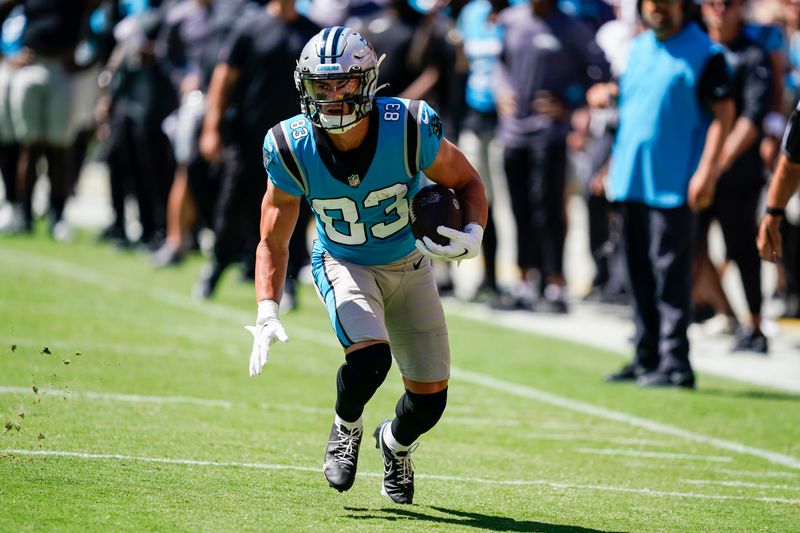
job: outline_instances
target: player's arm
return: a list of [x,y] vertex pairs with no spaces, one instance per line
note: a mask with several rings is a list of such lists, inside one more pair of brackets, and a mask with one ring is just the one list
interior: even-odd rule
[[778,165],[768,190],[766,200],[766,212],[761,221],[757,238],[757,244],[761,258],[767,261],[776,262],[782,255],[782,240],[780,232],[780,223],[783,216],[783,211],[790,198],[800,187],[800,127],[798,114],[796,110],[790,120],[783,142],[783,154],[779,157]]
[[416,242],[418,250],[429,257],[457,261],[474,257],[478,255],[485,225],[488,217],[488,205],[483,184],[477,172],[460,150],[444,137],[432,164],[423,170],[427,177],[437,183],[455,190],[462,207],[465,224],[462,230],[441,226],[436,229],[438,233],[450,239],[450,243],[444,246],[436,244],[427,236]]
[[283,191],[277,187],[270,181],[262,201],[260,229],[260,239],[256,253],[255,288],[257,301],[271,300],[275,302],[280,302],[284,285],[289,253],[289,242],[298,218],[301,199]]
[[719,161],[723,145],[733,125],[736,114],[735,105],[731,97],[730,79],[724,57],[720,52],[710,58],[702,73],[699,88],[699,96],[701,103],[710,109],[713,119],[706,133],[703,151],[698,165],[688,185],[687,197],[688,205],[692,210],[697,211],[708,208],[713,200],[719,173]]
[[270,181],[262,201],[260,231],[261,235],[256,254],[255,287],[258,304],[258,313],[255,326],[245,326],[252,334],[254,339],[249,364],[249,372],[251,376],[260,374],[268,359],[270,347],[276,340],[287,343],[288,337],[278,317],[280,299],[282,294],[288,260],[288,244],[298,217],[300,198],[290,195],[277,187]]
[[217,163],[220,158],[222,147],[222,140],[220,128],[225,111],[229,104],[231,93],[240,75],[239,69],[224,63],[218,63],[214,69],[208,90],[207,109],[203,123],[199,147],[204,158],[211,163]]

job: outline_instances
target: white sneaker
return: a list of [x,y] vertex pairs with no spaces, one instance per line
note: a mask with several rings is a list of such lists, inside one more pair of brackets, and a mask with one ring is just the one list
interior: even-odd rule
[[54,240],[64,243],[73,241],[75,237],[74,230],[63,219],[54,224],[51,230],[51,234]]
[[735,335],[739,329],[740,325],[736,317],[722,314],[717,314],[705,322],[702,326],[704,333],[711,336],[718,336],[722,335],[731,336]]

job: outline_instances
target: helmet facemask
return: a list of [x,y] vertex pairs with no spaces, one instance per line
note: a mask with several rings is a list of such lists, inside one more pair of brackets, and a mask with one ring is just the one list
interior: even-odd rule
[[374,51],[362,36],[347,27],[326,28],[308,42],[302,53],[295,72],[295,83],[300,95],[301,110],[312,123],[334,134],[342,133],[353,127],[371,111],[373,100],[377,91],[378,61]]

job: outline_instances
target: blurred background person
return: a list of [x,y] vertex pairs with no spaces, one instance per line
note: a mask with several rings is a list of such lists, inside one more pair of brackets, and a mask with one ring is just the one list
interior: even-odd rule
[[[612,95],[619,94],[619,127],[611,159],[609,182],[611,198],[618,203],[623,222],[623,241],[636,327],[634,361],[606,377],[609,382],[636,381],[642,387],[669,386],[694,388],[695,379],[689,358],[688,326],[690,317],[693,212],[711,206],[718,173],[719,156],[735,116],[727,66],[722,52],[693,20],[691,0],[644,0],[639,4],[641,17],[648,28],[633,41],[618,88],[613,84],[598,85],[591,91],[603,93],[607,105],[611,103]],[[600,102],[602,98],[593,94],[591,100]]]
[[[294,114],[298,108],[293,76],[297,58],[306,42],[321,28],[296,11],[293,0],[271,0],[267,5],[238,20],[222,48],[209,85],[207,110],[203,123],[200,141],[200,152],[209,163],[222,165],[219,194],[216,199],[213,224],[215,239],[211,261],[203,268],[194,293],[203,299],[212,297],[223,271],[237,261],[243,262],[244,278],[250,278],[254,275],[255,251],[259,238],[260,201],[266,189],[266,179],[261,152],[264,137],[270,126]],[[291,308],[297,303],[294,292],[298,271],[308,260],[305,232],[310,213],[305,207],[292,240],[284,306]]]
[[[560,313],[567,313],[567,295],[563,264],[564,245],[566,234],[565,187],[567,156],[566,138],[570,128],[570,113],[583,105],[587,86],[608,78],[608,65],[589,28],[579,21],[559,11],[554,0],[533,0],[503,10],[498,18],[504,32],[503,48],[496,72],[494,91],[499,117],[499,137],[504,147],[504,166],[517,227],[517,250],[521,281],[514,293],[513,307],[532,309],[537,293],[542,293],[536,310]],[[537,292],[533,283],[533,268],[541,271],[541,284]]]
[[114,29],[116,46],[101,78],[105,91],[98,104],[97,116],[105,124],[101,131],[103,142],[100,157],[108,165],[114,219],[100,237],[121,246],[128,246],[132,237],[127,234],[125,199],[129,194],[135,197],[141,231],[137,239],[149,250],[155,249],[163,240],[166,229],[166,206],[168,193],[174,172],[174,160],[169,142],[162,129],[162,122],[178,105],[178,98],[170,79],[169,74],[158,60],[155,51],[157,38],[163,23],[166,10],[143,6],[131,8]]
[[[720,174],[711,206],[699,214],[697,257],[698,263],[714,268],[708,260],[708,229],[712,219],[719,222],[725,242],[726,257],[737,265],[747,302],[749,313],[738,335],[732,350],[766,353],[768,348],[767,338],[761,330],[761,309],[763,301],[761,283],[761,266],[756,245],[757,211],[765,179],[763,163],[759,151],[764,120],[772,108],[773,71],[768,52],[744,33],[744,0],[706,0],[702,5],[702,16],[711,39],[723,45],[725,57],[731,73],[731,92],[736,108],[736,119],[732,129],[725,141],[719,161]],[[703,284],[704,278],[697,277],[695,284]],[[729,303],[727,312],[732,313]]]
[[218,185],[215,175],[219,168],[212,168],[199,152],[199,137],[206,106],[206,96],[211,75],[221,48],[232,26],[246,5],[244,0],[186,0],[175,5],[169,10],[157,44],[157,55],[171,78],[181,105],[165,119],[163,126],[170,140],[177,167],[167,201],[166,237],[162,245],[153,255],[154,266],[163,267],[179,263],[187,249],[197,242],[196,234],[198,218],[207,226],[211,225],[213,202]]
[[495,182],[506,179],[502,173],[501,148],[496,140],[497,114],[492,90],[494,70],[502,48],[502,29],[496,21],[499,12],[509,6],[508,0],[471,0],[461,9],[456,23],[468,68],[465,90],[465,104],[466,110],[459,138],[459,146],[479,173],[483,181],[489,206],[489,212],[482,245],[484,273],[475,295],[475,300],[494,302],[499,295],[496,266],[497,258],[497,238],[492,209]]
[[13,6],[6,2],[0,8],[0,51],[3,55],[0,59],[0,165],[5,193],[5,200],[8,206],[6,218],[0,226],[0,233],[11,234],[31,232],[31,223],[25,219],[21,196],[22,184],[18,183],[18,169],[20,146],[14,133],[11,111],[10,90],[13,77],[20,65],[19,57],[23,49],[23,33],[26,20],[23,5]]
[[75,52],[90,14],[98,4],[100,0],[76,0],[68,4],[58,0],[10,0],[4,3],[3,8],[22,6],[25,22],[22,34],[22,48],[15,60],[19,67],[12,79],[10,89],[10,106],[14,133],[20,144],[19,174],[23,177],[22,198],[23,226],[28,231],[33,225],[32,199],[34,186],[38,178],[38,163],[40,159],[46,160],[50,189],[49,222],[51,236],[57,240],[69,240],[72,233],[63,219],[64,208],[69,191],[69,148],[73,139],[70,121],[73,95],[72,74],[76,69]]
[[[628,304],[628,298],[625,288],[627,278],[621,244],[621,222],[606,194],[606,184],[608,172],[608,163],[617,128],[618,112],[617,106],[598,107],[589,102],[588,121],[584,150],[586,163],[580,171],[588,217],[589,247],[595,269],[590,290],[584,300],[614,304]],[[613,5],[616,18],[603,24],[598,30],[595,38],[609,63],[612,76],[616,80],[624,70],[631,41],[641,29],[638,19],[636,0],[624,0]]]

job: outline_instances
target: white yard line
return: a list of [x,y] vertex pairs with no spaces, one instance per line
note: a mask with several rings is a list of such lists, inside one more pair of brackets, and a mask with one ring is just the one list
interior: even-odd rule
[[663,460],[685,460],[715,462],[732,462],[733,458],[729,456],[721,456],[694,454],[663,452],[656,452],[628,449],[595,448],[581,447],[577,447],[572,449],[579,453],[611,456],[630,457],[649,458]]
[[[5,334],[0,336],[0,351],[7,349],[10,344],[17,344],[17,354],[22,354],[23,347],[30,346],[37,348],[37,352],[46,344],[49,349],[53,350],[54,354],[63,358],[72,358],[77,352],[86,356],[93,356],[104,355],[108,353],[115,354],[158,356],[170,357],[176,354],[175,349],[159,344],[144,345],[140,344],[112,343],[97,342],[90,340],[48,340],[45,344],[41,338],[11,336]],[[232,356],[240,353],[234,346],[230,345],[215,347],[213,353],[204,352],[204,345],[209,345],[204,340],[198,339],[196,335],[192,336],[187,333],[180,336],[198,346],[186,349],[194,357],[210,358],[221,353]]]
[[[128,403],[177,404],[186,404],[210,407],[230,408],[245,405],[241,402],[234,402],[226,400],[220,400],[181,396],[162,396],[86,391],[78,391],[71,389],[45,388],[38,388],[36,393],[42,396],[65,397],[72,399],[84,399],[106,401],[114,401]],[[451,416],[445,416],[440,422],[459,425],[490,426],[498,426],[515,427],[520,425],[519,421],[513,420]],[[271,410],[330,416],[333,412],[332,407],[319,407],[296,404],[260,403],[259,408],[266,410]],[[0,395],[29,395],[33,393],[32,387],[9,386],[0,385]]]
[[[178,396],[153,396],[115,393],[88,391],[77,391],[70,389],[38,388],[36,394],[44,396],[58,396],[76,399],[82,399],[123,402],[128,403],[178,404],[188,404],[209,407],[218,407],[230,409],[234,403],[226,400],[218,400]],[[0,394],[13,394],[28,395],[33,393],[32,387],[0,386]]]
[[764,477],[791,478],[795,478],[800,477],[798,474],[787,472],[765,471],[747,471],[728,469],[718,469],[711,472],[716,472],[731,475],[741,476]]
[[517,434],[518,437],[523,439],[547,441],[562,441],[574,443],[583,441],[604,442],[612,444],[636,446],[648,446],[661,447],[680,446],[676,441],[619,437],[613,436],[606,434],[584,433],[530,433],[522,432]]
[[[557,395],[540,389],[503,380],[484,374],[453,367],[451,373],[453,378],[486,388],[560,407],[572,411],[645,429],[657,433],[670,435],[701,443],[721,449],[760,458],[772,463],[800,470],[800,459],[787,455],[746,445],[730,440],[713,437],[626,413]],[[41,268],[58,275],[106,288],[104,283],[113,279],[113,285],[119,287],[119,279],[111,278],[99,271],[55,259],[49,256],[18,251],[10,252],[0,249],[0,259],[5,259],[13,265],[19,266],[22,259],[27,259],[25,267]],[[252,320],[252,314],[218,303],[199,303],[186,294],[159,288],[149,290],[148,294],[166,303],[219,319],[245,324]],[[328,346],[339,346],[331,333],[325,334],[321,330],[299,327],[290,327],[289,336]]]
[[454,368],[452,372],[454,379],[459,379],[495,390],[522,397],[528,398],[574,411],[605,419],[619,422],[632,426],[646,429],[652,432],[680,437],[687,440],[703,443],[720,449],[761,458],[770,462],[795,469],[800,469],[800,459],[790,456],[750,446],[733,441],[710,436],[618,411],[567,398],[532,387],[518,384],[470,371]]
[[[800,475],[790,472],[768,471],[758,471],[724,468],[703,468],[702,473],[719,474],[730,476],[743,477],[769,478],[792,479],[798,479]],[[688,470],[691,474],[698,469],[693,465],[683,465],[672,463],[665,463],[634,461],[628,461],[623,465],[628,468],[646,469],[648,470],[681,469]]]
[[729,487],[753,488],[773,490],[789,490],[800,491],[800,486],[794,485],[783,485],[765,484],[748,482],[736,480],[710,480],[684,479],[683,482],[695,485],[715,485]]
[[[599,492],[614,492],[635,494],[658,497],[668,497],[709,500],[724,500],[775,503],[800,504],[800,499],[776,497],[758,497],[657,490],[653,489],[615,486],[556,482],[544,480],[502,480],[429,474],[416,474],[416,478],[462,483],[473,483],[481,485],[520,486],[534,486],[560,490],[583,490]],[[1,449],[0,454],[49,457],[59,457],[92,460],[130,461],[194,466],[230,467],[269,470],[286,470],[321,473],[320,467],[263,463],[254,463],[166,458],[111,454],[94,454],[53,450]],[[382,473],[361,471],[358,475],[363,477],[380,478]]]

